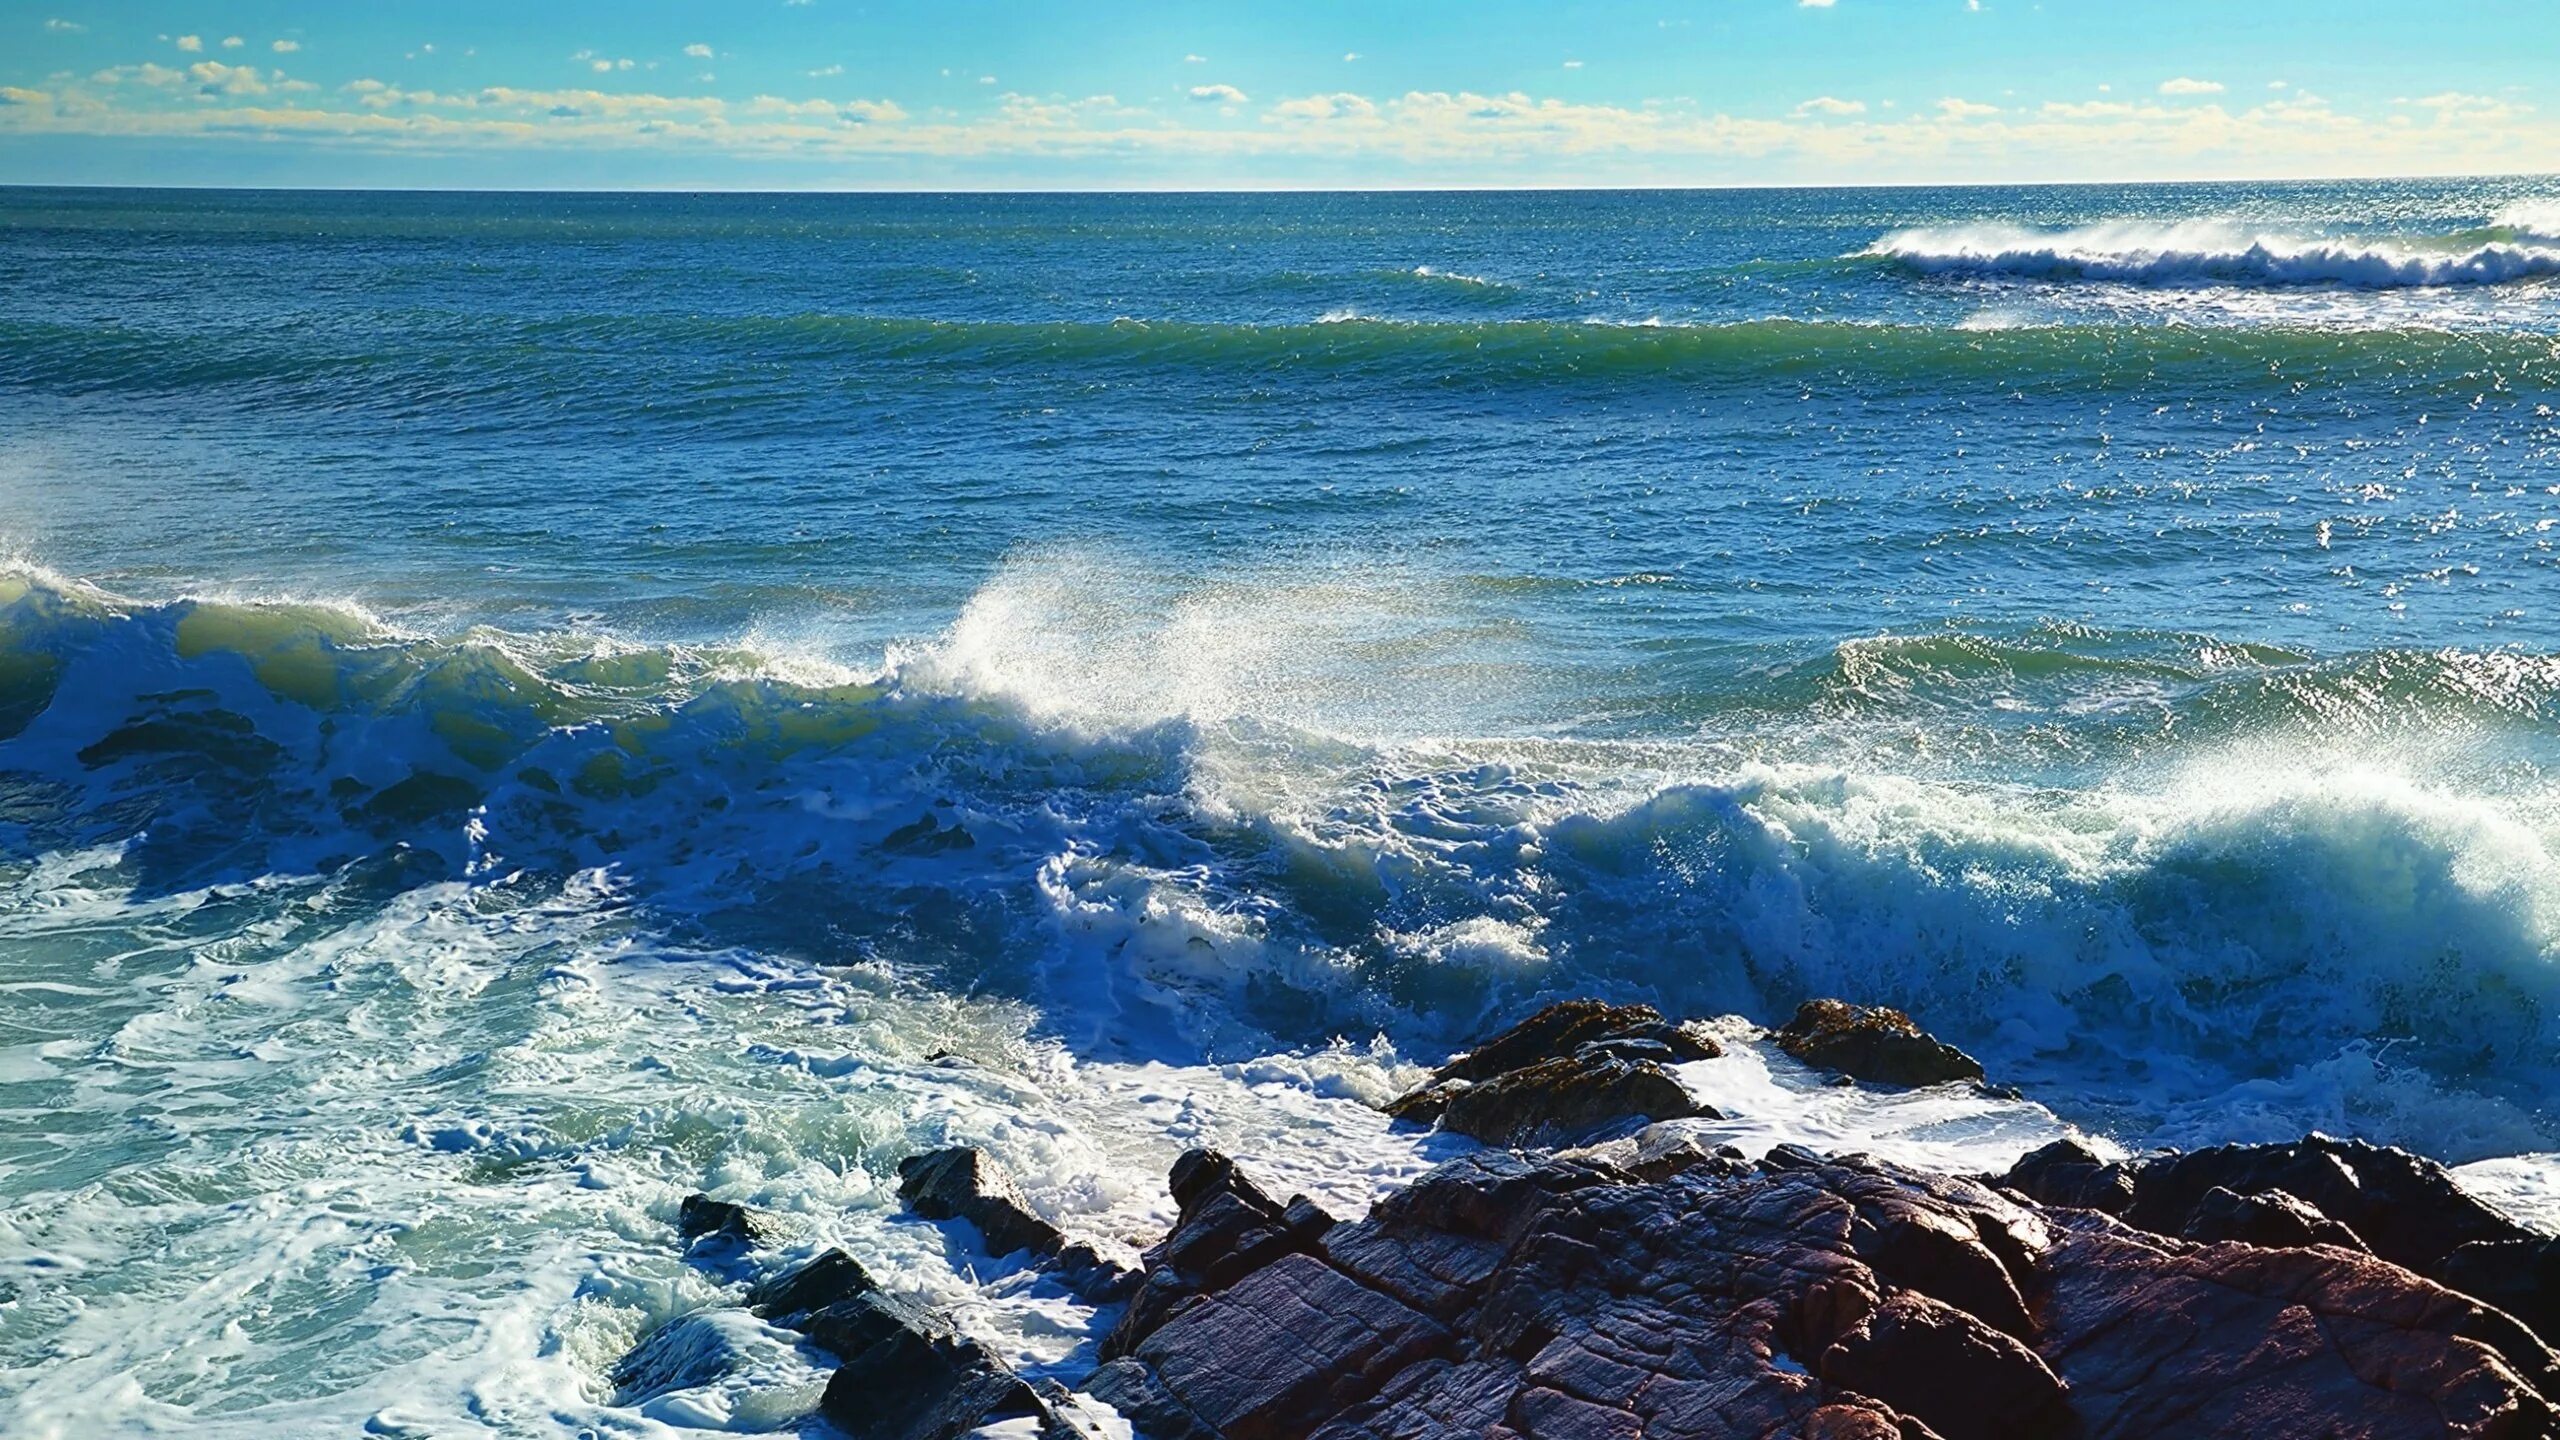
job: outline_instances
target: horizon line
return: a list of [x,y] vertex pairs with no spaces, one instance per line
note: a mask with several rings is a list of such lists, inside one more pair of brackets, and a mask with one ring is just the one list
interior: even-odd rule
[[323,193],[354,194],[862,196],[899,197],[1092,196],[1189,196],[1587,193],[1591,194],[1865,190],[2086,189],[2139,186],[2299,185],[2361,183],[2444,183],[2560,179],[2560,169],[2430,174],[2391,173],[2021,181],[1868,181],[1586,185],[1569,183],[1326,185],[1322,184],[1115,186],[860,186],[776,188],[708,186],[538,186],[303,184],[299,185],[151,184],[107,181],[66,183],[0,180],[0,191],[27,190],[211,193]]

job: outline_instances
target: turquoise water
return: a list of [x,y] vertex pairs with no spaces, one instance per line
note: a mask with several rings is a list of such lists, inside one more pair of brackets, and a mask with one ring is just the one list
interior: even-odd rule
[[1736,1104],[1788,1133],[1983,1162],[2066,1123],[2131,1146],[2346,1131],[2465,1161],[2560,1150],[2549,1094],[2560,1027],[2560,182],[1922,191],[1087,197],[478,196],[0,190],[0,909],[0,1416],[12,1434],[663,1434],[803,1426],[824,1368],[768,1336],[742,1384],[616,1396],[604,1370],[636,1334],[724,1292],[673,1252],[675,1198],[705,1187],[856,1247],[1037,1367],[1077,1374],[1091,1312],[896,1212],[895,1159],[943,1139],[994,1146],[1049,1211],[1108,1240],[1146,1239],[1165,1161],[1212,1139],[1350,1207],[1432,1156],[1359,1104],[1538,995],[1595,993],[1770,1020],[1813,993],[1899,1003],[2027,1090],[2030,1104],[1853,1101],[1776,1072]]

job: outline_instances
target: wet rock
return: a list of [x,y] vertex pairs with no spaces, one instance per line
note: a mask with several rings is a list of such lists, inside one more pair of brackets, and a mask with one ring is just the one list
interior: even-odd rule
[[963,1220],[975,1227],[990,1255],[1029,1254],[1073,1293],[1094,1303],[1111,1303],[1129,1296],[1140,1277],[1104,1256],[1090,1244],[1069,1243],[1062,1231],[1032,1211],[1009,1173],[985,1151],[963,1146],[932,1151],[900,1161],[900,1195],[912,1211],[930,1220]]
[[1367,1288],[1309,1253],[1282,1256],[1223,1291],[1208,1294],[1169,1319],[1138,1345],[1134,1355],[1201,1425],[1231,1440],[1279,1440],[1307,1433],[1306,1423],[1366,1399],[1398,1370],[1444,1347],[1451,1338],[1442,1326],[1385,1294]]
[[2449,1287],[2487,1302],[2518,1318],[2547,1340],[2560,1338],[2560,1240],[2538,1237],[2468,1241],[2448,1254],[2435,1277]]
[[1427,1083],[1387,1106],[1390,1114],[1505,1146],[1560,1140],[1630,1119],[1667,1120],[1715,1113],[1688,1094],[1667,1066],[1720,1055],[1720,1046],[1702,1030],[1670,1023],[1649,1005],[1613,1006],[1594,1001],[1556,1002],[1438,1069]]
[[1099,1351],[1106,1359],[1126,1354],[1186,1305],[1289,1253],[1305,1251],[1333,1229],[1333,1218],[1302,1196],[1284,1206],[1272,1200],[1225,1155],[1198,1148],[1177,1159],[1169,1178],[1169,1189],[1178,1206],[1178,1221],[1164,1239],[1146,1253],[1143,1283],[1137,1285],[1120,1320]]
[[2028,1440],[2070,1432],[2066,1387],[2026,1344],[1972,1314],[1911,1291],[1884,1300],[1823,1353],[1814,1369],[1825,1382],[1859,1394],[1895,1396],[1895,1404],[1949,1440]]
[[2545,1253],[2553,1240],[2517,1224],[2465,1191],[2442,1166],[2405,1151],[2314,1134],[2294,1143],[2227,1146],[2108,1163],[2071,1141],[2057,1142],[2023,1158],[1999,1183],[2040,1202],[2100,1211],[2157,1234],[2205,1239],[2239,1239],[2262,1245],[2334,1244],[2358,1249],[2494,1304],[2548,1337],[2560,1336],[2560,1263],[2545,1267],[2519,1261]]
[[1873,1083],[1904,1087],[1917,1087],[1961,1081],[1981,1081],[1985,1072],[1971,1056],[1928,1035],[1900,1011],[1879,1007],[1863,1007],[1832,999],[1807,1000],[1787,1025],[1772,1033],[1778,1048],[1803,1063]]
[[808,1316],[803,1327],[812,1340],[841,1357],[842,1363],[821,1394],[820,1414],[854,1440],[953,1440],[991,1422],[1023,1417],[1049,1420],[1050,1412],[1036,1391],[975,1341],[959,1336],[919,1306],[875,1290]]
[[1450,1096],[1438,1122],[1444,1129],[1497,1145],[1516,1146],[1558,1141],[1631,1120],[1659,1121],[1693,1117],[1715,1117],[1718,1112],[1694,1098],[1670,1071],[1652,1060],[1623,1060],[1607,1053],[1583,1053],[1518,1069],[1460,1089]]
[[[2354,1435],[2366,1439],[2550,1434],[2552,1356],[2508,1318],[2375,1257],[2336,1247],[2277,1249],[2150,1236],[2098,1214],[2048,1208],[1975,1182],[1808,1154],[1777,1168],[1697,1164],[1648,1183],[1607,1162],[1484,1151],[1449,1163],[1308,1246],[1276,1243],[1248,1272],[1180,1296],[1087,1383],[1157,1440],[1437,1440],[1442,1437],[1798,1440],[2116,1440]],[[1225,1198],[1285,1237],[1273,1206],[1222,1161],[1198,1160],[1176,1188],[1191,1219]],[[1171,1274],[1171,1243],[1151,1253],[1147,1294]]]
[[766,1318],[784,1323],[879,1289],[876,1283],[863,1267],[843,1250],[832,1247],[802,1265],[750,1289],[747,1303]]
[[1063,1233],[1031,1210],[1012,1178],[992,1157],[973,1147],[958,1146],[907,1157],[899,1163],[900,1197],[915,1214],[934,1220],[965,1220],[979,1231],[988,1253],[998,1257],[1024,1251],[1043,1257],[1056,1254],[1066,1245]]
[[614,1366],[610,1374],[618,1405],[637,1406],[671,1392],[706,1386],[753,1368],[762,1354],[778,1348],[788,1351],[787,1335],[780,1338],[744,1312],[735,1310],[705,1310],[679,1317],[657,1327]]
[[2314,1207],[2279,1189],[2245,1196],[2218,1185],[2201,1196],[2181,1231],[2183,1238],[2204,1242],[2231,1240],[2271,1248],[2296,1248],[2326,1243],[2358,1251],[2370,1251],[2349,1227],[2329,1219]]
[[685,1197],[680,1204],[677,1226],[679,1235],[688,1242],[708,1240],[731,1242],[748,1249],[768,1243],[776,1233],[772,1221],[746,1207],[712,1199],[705,1194],[695,1193]]
[[1715,1058],[1722,1051],[1705,1032],[1667,1022],[1660,1012],[1647,1005],[1615,1006],[1589,1000],[1555,1002],[1441,1067],[1435,1077],[1477,1081],[1574,1053],[1587,1045],[1619,1041],[1648,1041],[1659,1043],[1679,1061]]

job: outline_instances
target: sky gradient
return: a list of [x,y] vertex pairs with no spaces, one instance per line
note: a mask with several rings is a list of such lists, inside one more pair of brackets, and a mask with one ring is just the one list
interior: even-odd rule
[[745,0],[741,4],[311,3],[211,0],[177,3],[0,2],[0,183],[558,188],[1196,188],[1998,182],[2560,172],[2560,32],[2548,0],[2476,0],[2455,18],[2430,3],[2156,0],[1693,0],[1689,3],[1307,3],[1212,7],[1101,0],[1073,7],[981,0],[903,6],[838,0]]

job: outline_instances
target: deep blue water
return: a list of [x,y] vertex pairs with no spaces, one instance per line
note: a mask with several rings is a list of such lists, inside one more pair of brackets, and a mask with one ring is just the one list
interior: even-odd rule
[[[2560,181],[1939,190],[1105,197],[465,195],[0,190],[0,837],[0,1265],[0,1396],[35,1434],[163,1423],[316,1434],[502,1412],[501,1432],[569,1433],[647,1409],[596,1378],[627,1330],[692,1303],[654,1234],[674,1196],[706,1185],[806,1214],[893,1215],[876,1178],[914,1144],[957,1135],[1007,1152],[1053,1208],[1119,1216],[1204,1113],[1276,1127],[1343,1165],[1393,1167],[1344,1104],[1541,994],[1601,993],[1769,1021],[1811,993],[1902,1004],[2070,1123],[2134,1144],[2346,1130],[2465,1159],[2560,1148],[2550,1093],[2560,1010]],[[969,1037],[1040,1098],[923,1063]],[[545,1255],[505,1281],[474,1268],[492,1245]],[[231,1299],[179,1303],[211,1274],[244,1275]]]

